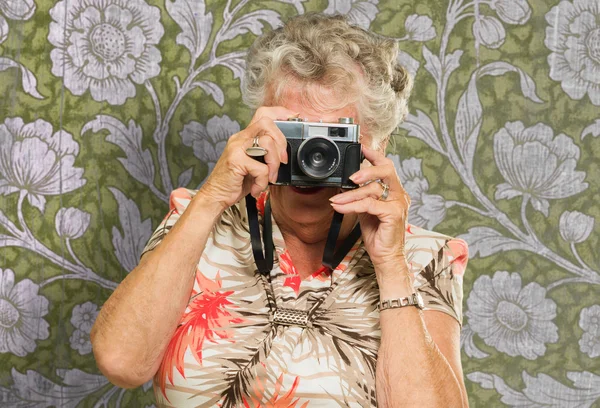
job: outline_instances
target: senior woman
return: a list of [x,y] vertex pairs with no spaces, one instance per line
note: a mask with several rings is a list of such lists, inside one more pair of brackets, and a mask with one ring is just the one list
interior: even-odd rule
[[[153,378],[157,405],[178,407],[207,406],[236,407],[248,406],[459,407],[467,405],[459,352],[463,270],[467,259],[464,242],[406,224],[409,200],[391,161],[383,156],[387,141],[406,113],[411,77],[397,62],[397,44],[349,24],[344,18],[313,14],[294,17],[283,26],[258,38],[249,51],[244,86],[244,100],[257,111],[247,128],[231,136],[222,155],[205,184],[197,191],[178,189],[171,194],[170,211],[147,244],[139,265],[127,276],[104,305],[92,330],[93,349],[99,368],[115,385],[134,388]],[[312,121],[337,122],[340,117],[353,117],[360,125],[365,165],[350,178],[361,187],[344,191],[338,188],[301,188],[273,185],[280,163],[287,163],[286,139],[274,122],[298,116]],[[256,196],[260,223],[265,222],[265,206],[271,209],[272,235],[276,254],[274,265],[267,277],[258,272],[251,249],[245,195]],[[321,264],[333,211],[345,214],[338,239],[341,244],[358,222],[363,234],[333,271]],[[307,320],[297,324],[274,319],[275,311],[296,309]],[[256,143],[267,151],[264,164],[247,155],[247,149]]]

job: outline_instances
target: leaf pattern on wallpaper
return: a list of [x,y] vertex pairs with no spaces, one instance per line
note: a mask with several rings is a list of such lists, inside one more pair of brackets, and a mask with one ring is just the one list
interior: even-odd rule
[[514,250],[524,250],[528,249],[527,245],[519,241],[511,239],[503,235],[499,232],[493,229],[486,227],[473,227],[468,230],[468,233],[457,236],[466,241],[469,245],[469,255],[472,259],[478,256],[483,257],[490,256],[498,252],[502,252]]
[[435,128],[432,121],[429,116],[420,110],[416,109],[416,115],[409,113],[404,122],[399,126],[403,129],[407,130],[409,136],[415,137],[423,141],[430,147],[436,151],[443,154],[445,149],[441,145]]
[[232,71],[234,79],[240,79],[244,76],[246,64],[245,60],[243,57],[231,55],[221,60],[220,64],[228,68]]
[[122,234],[116,226],[112,228],[112,241],[114,248],[116,257],[127,272],[131,271],[137,266],[144,247],[150,238],[152,231],[151,219],[147,218],[146,220],[142,221],[139,209],[135,201],[126,197],[120,190],[112,187],[108,189],[112,192],[118,204],[118,214],[121,226]]
[[543,374],[532,376],[523,370],[522,376],[525,387],[522,392],[509,387],[501,377],[477,371],[466,375],[469,380],[480,384],[483,389],[494,389],[502,396],[501,401],[509,407],[550,408],[589,408],[600,399],[600,376],[590,372],[567,372],[566,377],[574,383],[572,388],[559,382],[549,375]]
[[34,74],[28,69],[24,66],[8,58],[4,57],[0,57],[0,72],[4,71],[10,68],[17,68],[21,73],[21,79],[23,90],[28,94],[38,99],[44,99],[44,97],[38,92],[37,87],[37,80]]
[[530,76],[520,69],[506,62],[494,62],[482,67],[474,72],[471,77],[468,87],[459,100],[457,114],[455,124],[455,135],[460,155],[465,163],[468,170],[473,169],[473,162],[478,139],[483,118],[483,108],[480,100],[476,83],[477,80],[487,75],[496,76],[502,75],[507,72],[516,72],[520,75],[521,85],[521,89],[525,97],[537,103],[544,103],[536,94],[535,89],[535,84]]
[[469,325],[465,324],[462,328],[461,331],[460,348],[464,351],[467,356],[471,358],[482,359],[490,356],[491,355],[483,351],[476,346],[474,340],[474,334],[475,334]]
[[275,28],[283,24],[282,23],[280,16],[277,12],[270,10],[258,10],[245,15],[234,22],[225,33],[220,37],[224,40],[230,40],[240,35],[247,33],[252,33],[256,35],[262,34],[266,22],[271,28]]
[[586,127],[582,132],[580,137],[581,137],[582,141],[586,136],[591,135],[592,137],[596,137],[600,136],[600,119],[597,119],[594,123]]
[[133,178],[146,185],[153,184],[155,170],[152,156],[149,149],[142,149],[142,143],[143,133],[140,125],[136,124],[133,120],[129,120],[129,126],[127,126],[114,117],[106,115],[97,115],[95,119],[87,123],[82,129],[80,134],[83,134],[90,130],[95,133],[101,130],[108,130],[109,134],[105,137],[107,141],[120,147],[127,157],[118,159]]
[[207,81],[199,81],[194,83],[190,86],[195,87],[199,87],[205,91],[208,95],[212,96],[215,101],[220,105],[218,106],[223,106],[225,101],[225,97],[223,92],[221,88],[213,82]]
[[65,370],[61,369],[56,370],[56,374],[61,380],[62,384],[54,382],[35,371],[31,370],[21,373],[14,368],[11,371],[13,383],[11,388],[0,387],[0,403],[10,403],[10,408],[44,408],[55,405],[67,408],[76,408],[80,402],[90,394],[96,392],[110,383],[104,376],[87,373],[78,369]]
[[180,27],[182,31],[176,36],[176,43],[185,46],[189,51],[193,61],[196,61],[206,48],[211,33],[213,22],[213,17],[211,12],[205,13],[206,9],[204,0],[165,0],[165,5],[168,13]]

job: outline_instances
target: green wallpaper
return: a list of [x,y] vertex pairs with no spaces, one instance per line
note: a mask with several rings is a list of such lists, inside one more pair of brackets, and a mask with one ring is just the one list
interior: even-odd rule
[[468,240],[471,258],[465,277],[465,323],[462,339],[463,364],[471,407],[600,407],[600,273],[599,236],[595,221],[600,215],[600,5],[597,0],[427,0],[421,1],[281,0],[277,1],[125,0],[0,0],[0,343],[0,407],[144,407],[154,405],[150,385],[127,391],[114,387],[97,371],[88,334],[101,305],[133,266],[151,233],[167,211],[169,191],[179,186],[197,189],[212,169],[228,137],[247,124],[252,112],[241,103],[240,88],[245,50],[257,35],[295,14],[313,11],[348,14],[351,21],[398,40],[401,62],[417,77],[407,120],[393,137],[389,152],[412,199],[410,222]]

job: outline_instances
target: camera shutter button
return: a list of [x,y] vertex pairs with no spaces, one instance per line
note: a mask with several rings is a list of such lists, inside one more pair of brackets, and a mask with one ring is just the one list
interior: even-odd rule
[[353,124],[354,122],[353,118],[347,117],[342,117],[338,119],[338,122],[341,124]]

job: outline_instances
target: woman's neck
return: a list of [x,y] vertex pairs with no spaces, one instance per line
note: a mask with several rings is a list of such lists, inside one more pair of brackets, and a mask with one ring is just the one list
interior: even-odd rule
[[[272,196],[271,201],[272,214],[283,237],[287,248],[305,256],[321,260],[325,246],[334,212],[331,207],[315,209],[314,207],[305,211],[293,211],[283,207],[283,203]],[[344,216],[337,242],[338,246],[349,235],[356,222],[357,216],[353,214]]]

